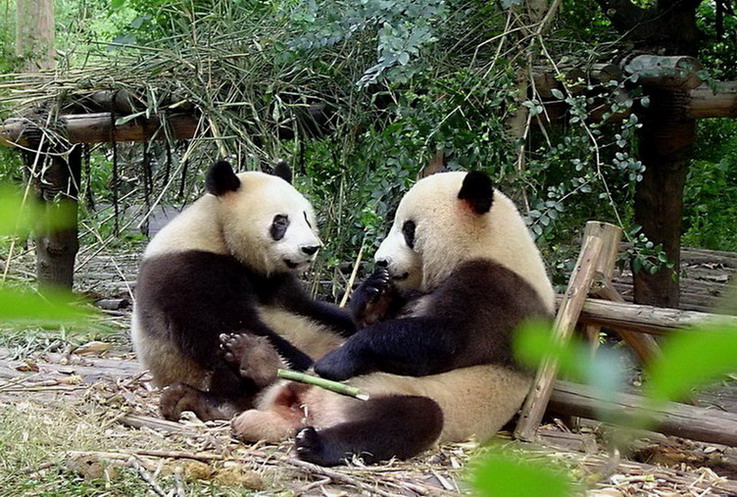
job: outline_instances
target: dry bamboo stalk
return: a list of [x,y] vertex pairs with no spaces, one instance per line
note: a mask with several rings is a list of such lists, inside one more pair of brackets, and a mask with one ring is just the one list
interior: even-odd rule
[[[582,248],[554,324],[554,334],[557,341],[566,342],[570,337],[574,329],[585,300],[594,278],[601,254],[604,249],[602,238],[595,231],[592,237],[588,233],[595,230],[595,226],[601,223],[589,222],[587,225]],[[534,437],[548,403],[557,370],[557,363],[551,359],[545,359],[539,369],[532,388],[523,406],[519,421],[514,432],[515,438],[531,441]]]

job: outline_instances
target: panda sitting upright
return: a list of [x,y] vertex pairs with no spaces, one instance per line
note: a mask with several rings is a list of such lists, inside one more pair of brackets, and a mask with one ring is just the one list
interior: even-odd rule
[[[170,386],[162,393],[161,412],[167,419],[178,419],[183,410],[192,410],[202,419],[225,418],[252,406],[253,396],[275,378],[276,371],[259,366],[263,362],[272,364],[276,358],[262,355],[264,350],[273,350],[294,369],[303,370],[311,366],[314,359],[333,349],[356,330],[350,313],[331,305],[309,299],[294,274],[308,267],[320,246],[313,210],[309,202],[289,183],[291,173],[285,163],[280,164],[273,175],[257,172],[234,173],[228,162],[219,161],[210,168],[206,178],[207,194],[191,205],[161,230],[149,244],[143,256],[139,272],[132,326],[133,343],[140,362],[150,370],[157,386]],[[274,349],[262,347],[265,339]]]
[[322,465],[335,465],[356,454],[367,462],[414,456],[437,441],[460,441],[474,436],[483,441],[494,435],[519,409],[532,383],[531,375],[517,366],[512,355],[511,336],[525,319],[551,319],[555,296],[539,253],[512,201],[493,187],[489,176],[480,172],[453,172],[434,175],[419,181],[401,200],[392,229],[375,256],[381,268],[360,287],[351,302],[366,326],[346,341],[343,345],[316,362],[314,371],[327,378],[347,381],[371,395],[365,402],[313,387],[283,382],[266,389],[256,408],[242,413],[232,421],[235,436],[247,441],[283,439],[297,432],[296,451],[299,458]]

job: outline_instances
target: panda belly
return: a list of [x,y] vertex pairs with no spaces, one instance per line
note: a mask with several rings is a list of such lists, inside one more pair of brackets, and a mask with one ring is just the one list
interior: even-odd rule
[[[351,436],[351,442],[358,453],[371,450],[377,442],[387,450],[388,457],[401,453],[409,437],[395,436],[387,441],[383,429],[391,422],[380,409],[374,410],[371,404],[380,401],[394,402],[399,410],[404,410],[402,420],[408,433],[425,429],[427,408],[404,400],[431,399],[442,413],[441,428],[430,442],[458,442],[474,437],[481,441],[491,438],[519,409],[531,386],[532,377],[494,364],[457,369],[446,373],[422,377],[411,377],[380,373],[375,373],[351,379],[348,383],[370,394],[370,401],[364,401],[341,395],[319,388],[284,382],[270,387],[259,400],[257,410],[246,411],[233,421],[234,432],[241,440],[250,441],[266,440],[274,442],[292,436],[297,429],[304,426],[313,426],[318,434],[356,423],[371,426],[371,430],[355,430]],[[428,447],[423,446],[407,457],[415,455]]]
[[275,306],[258,306],[258,316],[266,325],[306,354],[315,360],[321,357],[328,352],[340,346],[344,340],[332,329],[307,317],[296,314]]

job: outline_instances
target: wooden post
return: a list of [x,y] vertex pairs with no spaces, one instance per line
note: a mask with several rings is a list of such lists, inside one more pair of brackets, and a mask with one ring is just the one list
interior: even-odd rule
[[[563,342],[568,341],[575,327],[591,286],[597,274],[597,270],[601,265],[602,252],[611,255],[612,247],[604,247],[604,243],[612,240],[617,237],[608,233],[615,227],[606,223],[590,221],[586,227],[581,251],[562,302],[557,313],[553,331],[556,340]],[[534,437],[548,403],[557,371],[557,362],[552,359],[547,359],[541,364],[531,390],[523,406],[514,436],[519,439],[531,441]]]
[[642,119],[643,125],[639,132],[639,146],[640,158],[646,168],[642,180],[637,184],[634,202],[636,223],[642,226],[642,231],[654,245],[661,244],[667,256],[674,264],[673,269],[662,269],[653,275],[640,270],[634,274],[634,302],[667,307],[677,307],[679,298],[680,243],[683,207],[683,192],[696,132],[695,120],[687,117],[691,98],[690,91],[702,84],[695,71],[700,67],[696,60],[690,57],[665,57],[649,55],[639,55],[625,62],[624,71],[632,74],[636,74],[650,100],[650,104]]
[[54,65],[55,23],[54,19],[53,0],[23,0],[16,3],[16,54],[26,61],[24,69],[29,72],[36,72],[40,69],[52,69]]
[[[605,249],[598,261],[595,280],[590,291],[591,295],[607,300],[621,303],[625,301],[612,286],[611,281],[618,256],[620,242],[622,231],[620,227],[607,223],[594,224],[590,222],[587,226],[590,236],[598,236],[602,238]],[[646,362],[654,356],[658,355],[660,351],[658,344],[651,336],[620,329],[615,331],[632,347],[642,361]],[[592,335],[595,331],[597,335],[600,328],[593,330],[590,324],[584,325],[587,334]]]

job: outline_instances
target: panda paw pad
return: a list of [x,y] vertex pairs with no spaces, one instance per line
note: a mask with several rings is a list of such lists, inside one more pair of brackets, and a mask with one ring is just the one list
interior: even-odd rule
[[296,442],[295,446],[296,452],[299,458],[305,460],[310,461],[322,451],[322,443],[315,428],[310,426],[311,427],[305,427],[298,431],[295,437]]
[[276,373],[278,368],[282,368],[286,366],[279,356],[275,349],[266,337],[261,337],[243,333],[241,334],[220,334],[220,345],[225,361],[238,370],[241,377],[245,379],[251,379],[257,386],[262,387],[270,384],[276,380]]

